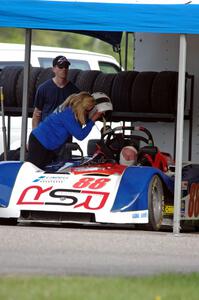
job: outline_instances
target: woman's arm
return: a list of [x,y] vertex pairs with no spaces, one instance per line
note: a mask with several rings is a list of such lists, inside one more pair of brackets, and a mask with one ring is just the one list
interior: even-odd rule
[[95,123],[95,121],[101,117],[102,113],[97,112],[93,115],[91,119],[90,118],[84,127],[83,128],[80,124],[76,119],[74,113],[69,111],[63,113],[64,120],[63,118],[64,125],[68,132],[78,140],[82,140],[87,137]]

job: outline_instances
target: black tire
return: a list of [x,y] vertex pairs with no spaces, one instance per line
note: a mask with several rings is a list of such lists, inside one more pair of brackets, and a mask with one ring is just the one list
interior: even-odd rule
[[24,67],[9,66],[11,67],[7,67],[3,68],[0,74],[0,86],[4,87],[3,88],[4,98],[4,103],[5,107],[15,107],[17,106],[16,95],[16,85],[18,78],[19,75],[23,68]]
[[76,82],[77,77],[81,71],[80,69],[69,69],[68,74],[68,80],[71,81],[74,85]]
[[158,73],[153,82],[152,88],[151,97],[152,112],[157,113],[176,113],[177,107],[177,100],[178,78],[178,72],[172,71],[163,71],[159,73]]
[[162,181],[158,175],[154,175],[151,180],[148,187],[148,200],[149,220],[149,225],[147,226],[149,229],[156,230],[156,231],[160,229],[162,222],[163,218],[164,198],[164,194]]
[[[29,84],[28,95],[28,107],[31,108],[33,107],[35,94],[36,90],[36,82],[39,75],[42,70],[42,68],[38,67],[32,67],[30,70]],[[23,88],[23,82],[24,70],[21,71],[19,75],[16,86],[16,96],[17,106],[20,107],[22,106]]]
[[112,85],[116,74],[112,74],[102,73],[96,77],[93,87],[93,92],[102,92],[104,93],[111,98],[112,89]]
[[43,69],[42,67],[40,74],[39,72],[39,76],[37,77],[36,84],[36,91],[39,85],[40,85],[47,80],[53,78],[54,76],[54,71],[53,73],[52,68],[47,68]]
[[113,107],[114,111],[123,112],[127,112],[131,111],[130,102],[132,86],[136,77],[139,73],[140,72],[134,71],[124,71],[120,72],[115,76],[114,81],[112,87],[111,99],[113,103]]
[[90,93],[94,92],[93,91],[93,88],[96,77],[101,73],[101,71],[93,70],[94,71],[88,70],[90,71],[83,71],[80,73],[78,75],[75,83],[78,88],[82,91],[86,91]]
[[148,113],[152,111],[151,106],[151,94],[153,81],[158,72],[140,72],[136,77],[132,86],[132,88],[130,100],[131,111],[136,112],[148,112]]

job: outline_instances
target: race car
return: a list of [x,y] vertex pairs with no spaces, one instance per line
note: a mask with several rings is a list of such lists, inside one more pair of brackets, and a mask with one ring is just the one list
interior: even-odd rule
[[[71,160],[57,162],[49,165],[43,170],[28,162],[6,161],[0,163],[0,220],[5,221],[29,223],[39,222],[48,223],[65,223],[72,222],[84,224],[99,224],[130,225],[134,227],[141,225],[148,229],[159,230],[165,225],[172,225],[173,210],[175,166],[169,154],[160,152],[154,144],[152,135],[146,128],[139,126],[126,127],[122,126],[113,129],[106,128],[97,144],[94,154],[90,157],[77,156],[73,156]],[[197,220],[199,215],[199,165],[189,164],[183,167],[182,206],[181,211],[182,219]],[[131,166],[126,166],[119,163],[118,155],[124,145],[132,145],[137,148],[138,154],[136,164]],[[72,144],[72,150],[80,148],[77,144]]]

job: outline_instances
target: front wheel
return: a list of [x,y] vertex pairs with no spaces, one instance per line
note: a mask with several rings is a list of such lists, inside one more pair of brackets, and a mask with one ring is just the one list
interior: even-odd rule
[[148,200],[149,220],[149,228],[155,230],[159,230],[162,223],[163,218],[164,198],[164,194],[162,181],[158,175],[154,175],[151,180],[149,184],[148,191]]

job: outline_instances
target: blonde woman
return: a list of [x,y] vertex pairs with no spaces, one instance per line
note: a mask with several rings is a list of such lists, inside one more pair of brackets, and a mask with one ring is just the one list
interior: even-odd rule
[[55,152],[65,143],[73,136],[78,140],[82,140],[87,137],[91,130],[93,126],[95,121],[101,117],[103,113],[101,112],[95,112],[93,116],[89,119],[89,112],[94,108],[95,104],[95,100],[89,93],[85,92],[81,92],[70,96],[64,101],[60,110],[51,114],[32,131],[29,138],[28,149],[28,157],[27,161],[31,162],[40,168],[42,168],[51,162],[52,162],[55,157]]

